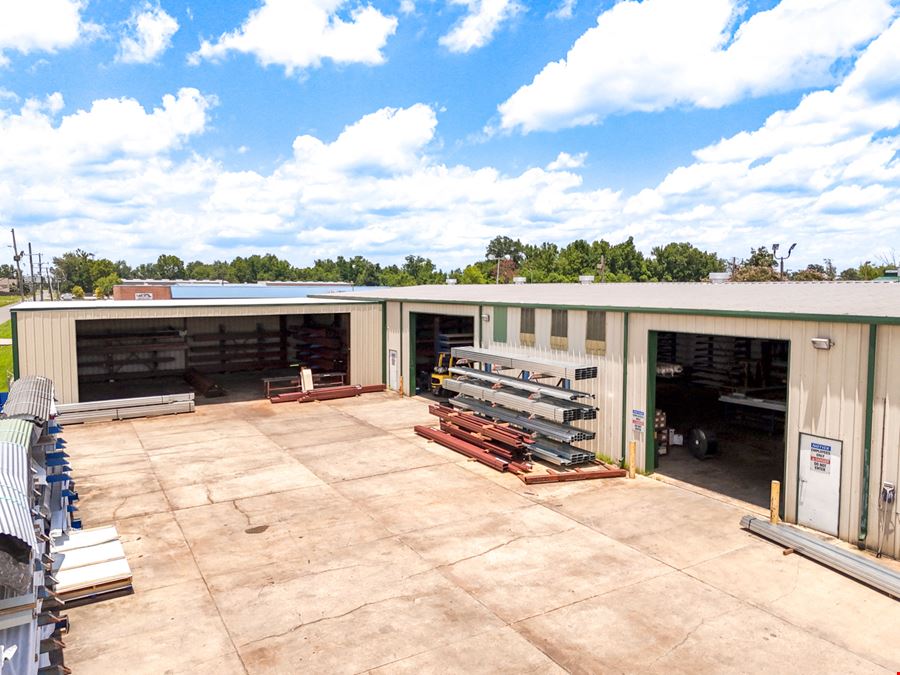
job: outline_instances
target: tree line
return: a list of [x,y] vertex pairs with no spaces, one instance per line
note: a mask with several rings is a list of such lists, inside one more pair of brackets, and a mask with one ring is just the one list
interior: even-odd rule
[[[615,244],[602,240],[576,240],[564,246],[549,242],[536,245],[499,235],[488,244],[484,259],[444,272],[430,258],[408,254],[402,264],[383,265],[361,256],[316,260],[312,266],[298,267],[272,254],[239,256],[229,261],[187,262],[175,255],[162,254],[153,262],[131,266],[124,260],[114,261],[80,249],[53,258],[55,280],[62,292],[103,296],[111,294],[113,286],[123,279],[222,280],[233,283],[255,283],[261,281],[303,281],[348,282],[358,286],[400,286],[444,283],[452,277],[462,284],[509,283],[516,277],[525,277],[529,283],[577,282],[582,275],[590,275],[603,282],[702,281],[715,272],[729,272],[735,281],[781,281],[778,258],[764,246],[752,250],[746,259],[729,261],[686,242],[676,242],[654,247],[647,257],[637,248],[632,237]],[[786,280],[867,280],[880,277],[886,268],[896,268],[896,260],[883,259],[880,264],[869,262],[838,272],[830,260],[787,273]]]

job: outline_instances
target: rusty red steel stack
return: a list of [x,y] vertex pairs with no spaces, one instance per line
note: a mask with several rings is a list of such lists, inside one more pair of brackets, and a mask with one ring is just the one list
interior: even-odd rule
[[477,416],[471,413],[458,411],[439,405],[431,405],[428,411],[440,419],[440,429],[417,425],[414,430],[419,434],[500,471],[509,471],[518,474],[530,471],[532,466],[529,445],[534,440],[530,434]]
[[527,432],[470,413],[439,405],[431,405],[428,411],[440,419],[440,429],[421,425],[415,426],[416,433],[499,471],[513,473],[527,484],[551,483],[602,478],[624,477],[627,471],[598,461],[587,463],[582,467],[577,467],[561,471],[547,467],[545,473],[533,472],[529,445],[534,442],[534,437]]
[[386,385],[381,384],[377,385],[355,385],[328,387],[324,387],[307,391],[291,392],[280,394],[270,398],[271,403],[297,402],[302,403],[314,401],[329,400],[358,396],[365,393],[374,393],[384,391]]

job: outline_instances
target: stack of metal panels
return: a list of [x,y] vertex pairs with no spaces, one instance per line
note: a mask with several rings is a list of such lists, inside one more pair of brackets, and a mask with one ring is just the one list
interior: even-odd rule
[[77,496],[70,478],[64,443],[58,436],[61,429],[54,421],[55,407],[52,382],[44,378],[22,378],[13,384],[0,418],[0,535],[0,576],[0,644],[3,648],[3,672],[27,673],[64,672],[61,637],[68,627],[67,619],[58,617],[57,611],[64,605],[57,593],[50,543],[53,537],[79,524],[73,517]]
[[559,399],[548,398],[537,400],[530,398],[527,392],[504,387],[496,388],[480,382],[472,382],[459,379],[446,379],[443,384],[445,389],[466,395],[479,400],[500,404],[512,409],[543,417],[553,421],[563,423],[581,420],[596,419],[596,408],[572,401],[563,401]]
[[553,376],[569,380],[583,380],[596,378],[598,374],[598,368],[594,365],[570,362],[519,352],[503,350],[468,347],[461,347],[452,349],[452,355],[458,359],[465,359],[472,362],[489,363],[502,368],[538,373],[548,376]]
[[523,428],[551,439],[566,443],[570,443],[589,440],[595,437],[594,432],[577,428],[540,419],[536,419],[501,406],[492,406],[466,396],[457,396],[449,401],[451,405],[478,413],[485,416]]
[[595,460],[594,454],[566,443],[558,442],[548,439],[544,439],[538,438],[530,447],[531,452],[535,456],[557,465],[566,466],[575,464],[579,464]]
[[472,378],[491,383],[510,387],[531,393],[535,397],[548,397],[571,401],[584,398],[594,398],[594,394],[542,384],[533,380],[526,380],[467,367],[455,366],[449,369],[451,374]]
[[192,412],[195,410],[195,394],[191,392],[182,394],[172,394],[67,404],[59,404],[58,409],[60,422],[68,424],[95,421],[106,421]]

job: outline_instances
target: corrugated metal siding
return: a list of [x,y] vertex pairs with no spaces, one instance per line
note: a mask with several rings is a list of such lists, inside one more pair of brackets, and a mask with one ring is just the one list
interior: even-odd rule
[[877,547],[880,528],[885,528],[883,550],[895,558],[900,558],[900,535],[897,531],[899,504],[895,501],[892,511],[880,512],[878,499],[882,482],[891,482],[896,486],[900,486],[900,327],[879,326],[877,336],[875,389],[874,394],[873,424],[867,545],[872,548]]
[[37,427],[31,422],[19,419],[0,419],[0,443],[13,443],[29,448],[37,435]]
[[[369,343],[374,344],[375,364],[364,365],[371,355],[367,346],[356,344],[356,352],[364,354],[361,362],[352,367],[351,377],[365,377],[366,381],[360,384],[380,384],[381,361],[376,357],[380,350],[381,323],[380,304],[308,304],[227,306],[155,307],[148,303],[147,307],[129,308],[128,312],[102,307],[77,310],[29,311],[16,312],[20,375],[44,375],[54,381],[57,397],[60,403],[73,403],[79,401],[76,340],[76,322],[100,321],[131,324],[151,319],[162,325],[188,320],[192,328],[208,325],[211,331],[217,330],[218,324],[226,320],[230,325],[241,324],[243,319],[251,330],[259,322],[273,321],[272,326],[277,326],[277,316],[332,313],[351,313],[351,332],[356,314],[368,318],[355,320],[376,323],[371,329],[378,339]],[[351,350],[355,340],[351,337]],[[372,375],[377,369],[377,377]]]
[[[791,345],[788,380],[788,407],[786,419],[785,513],[788,520],[796,522],[799,433],[805,432],[843,441],[840,523],[839,532],[841,539],[851,539],[858,530],[860,489],[863,453],[868,337],[868,326],[856,324],[805,322],[669,315],[631,314],[629,329],[629,371],[626,409],[645,409],[647,400],[647,346],[649,330],[751,337],[788,340]],[[836,345],[829,351],[815,350],[809,341],[815,337],[830,337]],[[643,468],[645,457],[645,442],[629,430],[627,438],[640,441],[639,462]]]
[[351,383],[365,385],[382,383],[382,360],[384,352],[382,341],[382,307],[378,305],[368,305],[352,312],[350,318],[350,377]]

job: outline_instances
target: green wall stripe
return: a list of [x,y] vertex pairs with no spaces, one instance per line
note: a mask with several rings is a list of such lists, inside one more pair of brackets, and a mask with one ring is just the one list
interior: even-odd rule
[[20,374],[18,342],[17,319],[17,314],[16,310],[11,310],[11,325],[12,347],[13,374],[15,379],[19,379]]
[[493,338],[494,342],[507,343],[508,319],[508,308],[505,306],[495,306],[493,310]]
[[645,471],[650,472],[656,469],[655,454],[655,417],[656,395],[656,375],[657,357],[658,335],[656,331],[648,331],[647,377],[647,383],[645,421],[645,427],[644,431],[646,440]]
[[857,543],[859,548],[865,548],[868,531],[868,513],[872,433],[876,360],[877,334],[877,325],[870,325],[869,332],[866,397],[863,468],[859,529]]

